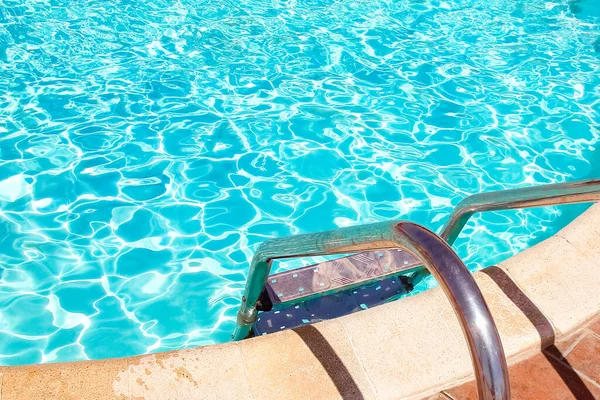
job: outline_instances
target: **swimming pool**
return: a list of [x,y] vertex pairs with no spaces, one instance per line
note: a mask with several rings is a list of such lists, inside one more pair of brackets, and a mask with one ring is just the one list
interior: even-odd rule
[[[600,17],[591,2],[483,1],[270,1],[164,1],[0,0],[0,364],[7,365],[123,356],[228,341],[254,248],[268,238],[394,218],[408,219],[438,229],[459,199],[477,192],[599,176]],[[581,206],[476,215],[457,244],[458,251],[472,270],[498,261],[550,235],[582,210]]]

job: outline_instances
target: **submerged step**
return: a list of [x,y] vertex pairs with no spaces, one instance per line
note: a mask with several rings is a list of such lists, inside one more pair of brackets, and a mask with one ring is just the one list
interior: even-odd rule
[[413,289],[408,278],[399,275],[421,266],[422,262],[409,252],[402,250],[387,250],[366,252],[268,276],[268,280],[260,300],[258,309],[262,311],[253,329],[255,335],[261,335],[341,316],[384,303],[394,297],[408,292]]
[[420,259],[405,250],[394,249],[382,251],[369,251],[289,271],[279,273],[269,276],[264,289],[274,307],[286,303],[295,302],[300,299],[333,293],[364,284],[416,268],[422,265]]

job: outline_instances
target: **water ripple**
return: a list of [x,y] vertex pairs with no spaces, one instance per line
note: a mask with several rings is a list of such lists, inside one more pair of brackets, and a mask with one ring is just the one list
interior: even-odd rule
[[[198,1],[0,0],[0,364],[8,365],[121,356],[221,342],[228,338],[254,249],[264,239],[394,218],[410,219],[438,230],[460,198],[477,192],[598,176],[600,161],[598,148],[600,95],[600,18],[593,0],[551,2],[458,0],[417,2],[384,0],[286,1]],[[551,234],[583,209],[578,206],[477,215],[456,246],[472,270],[500,260]],[[287,269],[297,264],[283,261],[276,268]]]

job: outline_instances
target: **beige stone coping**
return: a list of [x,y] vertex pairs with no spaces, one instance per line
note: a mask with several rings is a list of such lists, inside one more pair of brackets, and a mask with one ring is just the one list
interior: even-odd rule
[[[442,291],[437,288],[415,296],[329,321],[239,342],[122,359],[1,368],[1,400],[24,399],[216,399],[380,399],[421,398],[473,378],[470,356],[457,319]],[[487,268],[474,275],[494,316],[509,362],[513,363],[550,344],[558,337],[579,327],[600,310],[600,204],[592,207],[558,234],[494,267]]]

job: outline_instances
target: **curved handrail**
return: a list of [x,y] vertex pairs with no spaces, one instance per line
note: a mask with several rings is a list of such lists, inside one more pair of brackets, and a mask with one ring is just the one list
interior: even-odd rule
[[550,206],[556,205],[600,201],[600,178],[580,181],[545,185],[523,188],[488,192],[472,195],[462,200],[454,209],[448,221],[442,229],[440,236],[452,245],[472,215],[479,212]]
[[468,343],[477,382],[480,399],[510,399],[510,393],[506,360],[497,329],[482,294],[473,277],[461,260],[445,241],[429,230],[421,226],[410,222],[394,221],[338,229],[333,231],[272,239],[260,245],[252,260],[245,291],[237,318],[237,324],[231,339],[241,340],[247,337],[257,318],[256,304],[270,272],[272,260],[276,259],[329,254],[340,254],[379,249],[403,248],[421,258],[427,268],[436,278],[453,307]]

